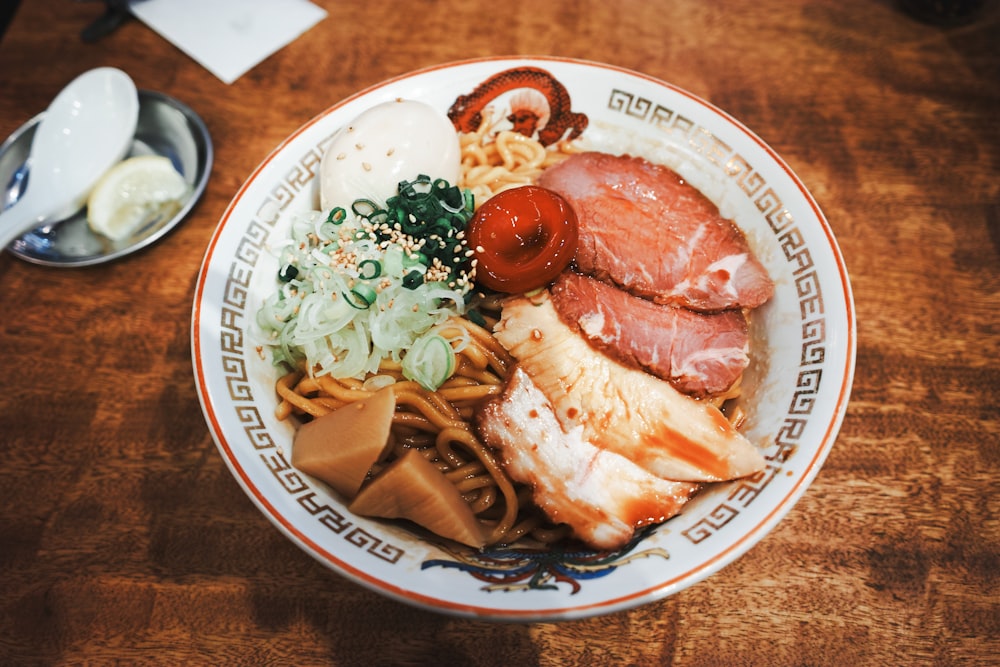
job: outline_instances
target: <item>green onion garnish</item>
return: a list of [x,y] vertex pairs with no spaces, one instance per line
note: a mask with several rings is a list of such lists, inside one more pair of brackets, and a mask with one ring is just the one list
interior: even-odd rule
[[402,284],[404,288],[410,289],[414,289],[423,283],[423,274],[419,271],[415,270],[408,273],[403,277]]
[[364,310],[368,308],[375,302],[377,295],[376,291],[366,285],[360,285],[353,288],[347,293],[344,294],[348,304],[352,307],[359,310]]
[[341,207],[336,207],[331,210],[326,219],[326,222],[336,225],[342,224],[346,218],[347,214],[345,209]]
[[299,271],[294,265],[288,264],[284,264],[279,271],[278,277],[281,282],[289,282],[297,277]]
[[425,175],[419,175],[411,181],[401,181],[398,185],[398,194],[388,199],[383,210],[370,200],[358,199],[352,206],[353,211],[373,223],[371,233],[377,243],[394,242],[394,235],[403,234],[423,242],[419,250],[408,252],[408,259],[424,265],[429,270],[416,275],[408,274],[403,284],[413,290],[422,281],[439,281],[451,284],[468,284],[471,259],[467,256],[463,233],[474,213],[474,200],[471,191],[452,186],[444,179],[433,180]]
[[358,264],[360,279],[369,280],[379,277],[382,272],[382,266],[379,261],[372,259],[365,259]]

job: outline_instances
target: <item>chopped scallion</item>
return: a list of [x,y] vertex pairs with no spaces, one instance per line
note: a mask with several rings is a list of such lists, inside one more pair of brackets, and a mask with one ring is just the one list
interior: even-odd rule
[[297,277],[299,271],[294,265],[288,264],[284,264],[279,271],[278,277],[281,282],[289,282]]
[[346,218],[347,214],[345,209],[341,207],[334,207],[329,213],[326,219],[326,223],[331,223],[335,225],[339,225],[343,223]]
[[360,310],[364,310],[370,307],[375,301],[377,297],[377,293],[371,288],[366,285],[359,285],[344,294],[348,304],[354,308]]
[[414,270],[405,275],[402,280],[402,286],[407,289],[414,289],[423,283],[423,275],[420,271]]
[[380,262],[373,259],[365,259],[358,264],[360,279],[369,280],[379,277],[382,272],[382,266]]

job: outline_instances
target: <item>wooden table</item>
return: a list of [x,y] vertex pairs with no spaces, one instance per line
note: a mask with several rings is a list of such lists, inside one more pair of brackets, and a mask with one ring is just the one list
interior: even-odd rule
[[[533,2],[324,0],[329,17],[231,85],[225,84],[135,20],[94,45],[81,43],[78,32],[103,10],[97,2],[24,1],[0,44],[0,137],[40,111],[64,83],[86,69],[107,64],[127,70],[139,86],[176,96],[202,115],[215,141],[215,166],[204,197],[186,223],[151,250],[99,267],[61,270],[30,265],[5,252],[0,258],[2,341],[0,352],[0,664],[452,664],[835,665],[988,664],[1000,655],[1000,166],[1000,20],[993,2],[970,24],[942,27],[916,21],[889,2],[763,0],[759,2]],[[743,121],[782,155],[816,196],[838,237],[855,289],[859,343],[854,391],[840,437],[818,478],[789,516],[753,550],[713,577],[663,601],[607,616],[557,624],[496,624],[445,617],[385,599],[328,571],[285,539],[250,503],[219,457],[202,416],[192,378],[189,331],[194,282],[208,240],[233,194],[269,151],[312,115],[361,88],[420,67],[471,57],[518,53],[579,57],[639,70],[703,96]]]

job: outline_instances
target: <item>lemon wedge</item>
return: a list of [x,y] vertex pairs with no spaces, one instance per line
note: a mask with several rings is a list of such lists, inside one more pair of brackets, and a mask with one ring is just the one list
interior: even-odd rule
[[115,241],[125,240],[145,226],[165,216],[172,216],[180,209],[189,191],[188,184],[169,159],[161,156],[140,156],[127,159],[115,165],[102,176],[92,190],[87,200],[87,221],[92,230]]

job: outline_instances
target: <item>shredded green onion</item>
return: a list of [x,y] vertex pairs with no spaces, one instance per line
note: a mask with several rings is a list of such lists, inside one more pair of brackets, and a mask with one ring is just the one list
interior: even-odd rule
[[413,181],[400,181],[397,195],[388,199],[385,207],[370,214],[393,224],[375,228],[379,243],[389,239],[399,232],[423,242],[415,254],[427,268],[438,267],[444,274],[441,279],[445,282],[461,281],[468,278],[471,271],[471,259],[466,256],[465,230],[474,212],[474,203],[471,191],[464,191],[442,179],[433,180],[425,175],[418,175]]
[[366,285],[360,285],[343,294],[351,307],[361,310],[367,309],[375,302],[377,295],[375,291]]
[[366,198],[352,202],[349,209],[338,206],[327,212],[298,213],[291,221],[291,240],[281,248],[276,288],[257,312],[257,323],[266,335],[274,363],[297,366],[303,362],[311,373],[362,379],[378,371],[381,362],[388,358],[402,365],[404,375],[433,391],[453,373],[455,361],[452,346],[433,329],[466,310],[466,300],[473,287],[474,269],[464,232],[474,210],[472,193],[450,185],[447,181],[421,175],[411,181],[401,181],[397,193],[382,206]]
[[346,218],[346,211],[341,207],[334,207],[329,213],[326,219],[326,222],[336,225],[342,224]]
[[370,217],[380,210],[376,204],[370,200],[364,199],[359,199],[352,203],[352,212],[361,217]]
[[403,277],[402,286],[407,289],[413,290],[423,283],[423,274],[419,271],[411,271]]
[[404,377],[417,382],[426,389],[434,391],[451,376],[455,368],[455,353],[447,340],[438,334],[431,332],[416,340],[402,361],[402,370]]
[[376,278],[381,275],[382,269],[381,263],[377,260],[371,259],[366,259],[359,262],[358,266],[360,273],[360,278],[364,280],[370,280]]

